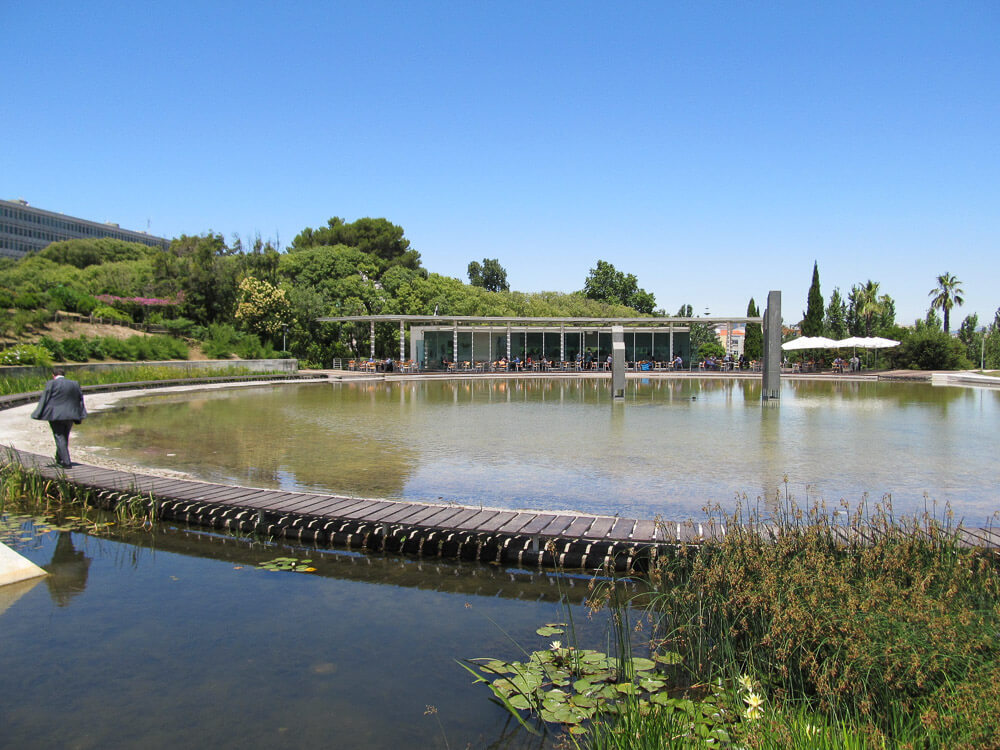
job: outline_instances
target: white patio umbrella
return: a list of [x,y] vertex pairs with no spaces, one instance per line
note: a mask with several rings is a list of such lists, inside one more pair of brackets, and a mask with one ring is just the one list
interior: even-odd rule
[[860,347],[865,348],[869,339],[862,337],[850,337],[837,342],[839,347]]
[[867,340],[870,342],[867,346],[874,349],[889,348],[897,346],[901,343],[900,342],[886,338],[878,337],[871,337]]
[[788,351],[809,349],[830,348],[835,348],[840,346],[839,342],[820,336],[816,337],[802,337],[786,342],[781,345],[782,350]]

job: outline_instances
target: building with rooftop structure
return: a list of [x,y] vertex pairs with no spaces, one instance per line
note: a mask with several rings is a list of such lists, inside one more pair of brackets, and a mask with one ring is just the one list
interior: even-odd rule
[[129,242],[138,242],[146,245],[167,248],[171,241],[144,232],[122,229],[118,224],[109,222],[101,223],[41,209],[31,206],[23,198],[13,201],[0,200],[0,257],[20,258],[31,252],[43,249],[53,242],[75,239],[94,239],[107,237]]

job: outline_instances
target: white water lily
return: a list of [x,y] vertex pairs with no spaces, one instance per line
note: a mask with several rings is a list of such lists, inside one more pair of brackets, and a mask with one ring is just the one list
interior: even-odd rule
[[751,691],[744,699],[748,706],[748,711],[758,711],[762,705],[764,701],[763,697],[756,693]]
[[752,678],[748,675],[741,675],[738,679],[738,684],[744,689],[748,691],[752,691],[753,687]]
[[558,651],[561,647],[561,641],[557,640],[555,640],[550,643],[550,648],[555,651]]

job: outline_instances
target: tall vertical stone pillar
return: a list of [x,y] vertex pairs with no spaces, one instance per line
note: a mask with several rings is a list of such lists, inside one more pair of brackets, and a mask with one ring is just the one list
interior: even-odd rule
[[770,291],[768,295],[767,306],[764,312],[763,321],[763,357],[762,380],[762,398],[764,402],[778,400],[780,396],[781,348],[782,327],[781,308],[781,291]]
[[624,399],[625,395],[625,354],[624,331],[623,326],[612,326],[612,395],[613,399]]

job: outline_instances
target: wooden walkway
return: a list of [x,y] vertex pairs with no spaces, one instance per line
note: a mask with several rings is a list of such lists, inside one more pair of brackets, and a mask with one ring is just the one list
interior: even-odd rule
[[619,568],[626,568],[658,547],[722,537],[725,527],[714,523],[670,522],[573,513],[491,509],[450,504],[431,504],[259,489],[117,471],[78,463],[65,470],[54,466],[51,458],[4,447],[0,463],[19,464],[49,479],[66,479],[89,493],[100,504],[110,508],[129,497],[141,496],[155,503],[157,518],[193,523],[240,533],[252,533],[324,544],[523,564],[558,565],[572,568],[595,567],[612,562]]
[[[155,506],[156,518],[200,525],[239,534],[255,534],[317,544],[514,564],[594,569],[605,565],[626,571],[668,549],[682,544],[695,545],[725,537],[726,525],[716,522],[645,520],[613,516],[502,509],[370,499],[243,487],[111,470],[83,464],[64,470],[54,466],[50,458],[8,448],[0,448],[0,464],[20,464],[48,479],[64,479],[83,489],[96,504],[109,508],[137,497]],[[1000,550],[1000,528],[958,528],[959,542],[966,547]],[[838,528],[834,530],[847,543],[863,541],[870,529]],[[754,529],[766,537],[776,535],[778,527],[762,524]]]

